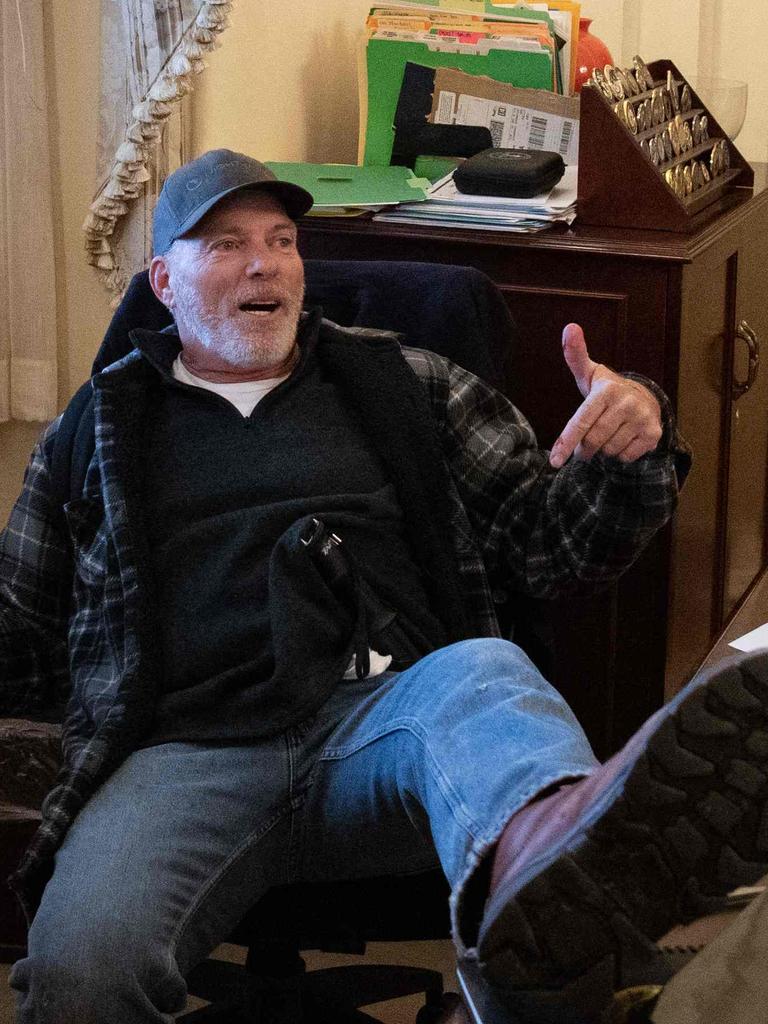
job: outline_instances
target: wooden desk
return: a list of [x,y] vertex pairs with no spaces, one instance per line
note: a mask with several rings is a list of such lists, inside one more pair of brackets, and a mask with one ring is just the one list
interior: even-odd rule
[[379,224],[370,220],[305,218],[300,227],[300,248],[308,258],[417,260],[471,265],[487,273],[500,287],[519,326],[522,340],[504,389],[532,420],[542,444],[550,445],[581,399],[562,359],[560,335],[567,321],[583,324],[593,357],[620,370],[635,369],[660,383],[672,400],[683,432],[695,450],[695,468],[684,491],[675,523],[660,535],[615,588],[589,600],[554,602],[548,612],[553,655],[548,674],[579,714],[600,756],[616,749],[646,717],[691,676],[766,565],[766,506],[768,502],[768,372],[760,371],[747,392],[737,397],[737,382],[748,380],[748,334],[738,327],[745,320],[758,338],[768,337],[768,305],[764,280],[768,263],[768,194],[765,167],[758,167],[755,190],[736,189],[731,208],[694,234],[583,227],[557,228],[533,235]]

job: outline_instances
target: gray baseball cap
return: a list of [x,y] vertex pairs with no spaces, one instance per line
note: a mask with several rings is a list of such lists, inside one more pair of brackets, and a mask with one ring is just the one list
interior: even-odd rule
[[153,255],[161,255],[168,251],[173,242],[195,226],[210,209],[224,197],[237,190],[245,188],[255,188],[273,195],[281,202],[289,216],[294,220],[308,212],[314,201],[311,194],[295,184],[278,180],[275,174],[263,163],[245,155],[224,149],[210,151],[180,167],[166,179],[156,204],[153,223]]

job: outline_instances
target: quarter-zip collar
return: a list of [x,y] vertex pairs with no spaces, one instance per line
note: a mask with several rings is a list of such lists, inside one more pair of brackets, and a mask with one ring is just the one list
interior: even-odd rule
[[[146,330],[138,327],[130,332],[129,337],[134,346],[133,351],[101,372],[93,379],[95,388],[110,387],[118,384],[126,372],[139,360],[152,367],[167,381],[173,381],[172,365],[182,347],[175,323],[161,331]],[[292,377],[301,371],[310,353],[316,347],[323,310],[318,306],[302,313],[298,323],[296,340],[300,350],[299,360],[291,372]]]

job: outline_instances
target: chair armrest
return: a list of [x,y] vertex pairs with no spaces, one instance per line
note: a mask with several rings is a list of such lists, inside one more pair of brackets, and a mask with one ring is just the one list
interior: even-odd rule
[[54,783],[61,761],[60,748],[61,727],[57,724],[31,721],[27,719],[5,718],[0,720],[0,804],[12,806],[20,810],[37,811]]

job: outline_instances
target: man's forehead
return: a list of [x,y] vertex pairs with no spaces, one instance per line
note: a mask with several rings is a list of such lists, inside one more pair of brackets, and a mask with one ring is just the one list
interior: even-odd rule
[[207,233],[212,230],[220,228],[225,225],[234,228],[238,226],[246,227],[248,222],[254,215],[276,225],[285,224],[294,227],[294,223],[279,200],[266,192],[255,189],[242,189],[223,198],[187,233],[185,237],[193,237]]

